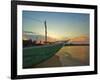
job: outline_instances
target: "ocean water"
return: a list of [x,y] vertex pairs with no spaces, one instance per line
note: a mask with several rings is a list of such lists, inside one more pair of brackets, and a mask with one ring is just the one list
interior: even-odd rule
[[55,54],[58,55],[62,64],[62,66],[80,66],[83,65],[81,66],[88,65],[89,65],[89,54],[90,56],[89,51],[89,46],[65,46],[59,50],[59,51]]

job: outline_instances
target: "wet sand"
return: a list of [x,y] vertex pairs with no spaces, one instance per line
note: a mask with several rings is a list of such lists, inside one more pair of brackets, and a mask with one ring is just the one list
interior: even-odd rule
[[[33,68],[43,68],[47,67],[45,68],[50,67],[62,67],[67,66],[65,67],[70,66],[84,66],[89,65],[89,62],[87,58],[89,56],[88,53],[86,53],[85,49],[83,52],[82,49],[78,49],[78,52],[76,49],[76,53],[73,49],[71,50],[75,53],[73,54],[74,53],[70,53],[69,54],[70,50],[71,49],[65,50],[66,48],[67,47],[63,48],[54,55],[54,56],[47,60],[37,65],[33,66]],[[82,51],[79,51],[80,50]]]
[[62,66],[61,62],[60,61],[59,56],[56,55],[47,60],[35,66],[32,67],[36,67],[39,68],[48,67],[58,67]]
[[56,55],[45,61],[37,65],[33,66],[35,68],[43,68],[47,67],[45,68],[50,67],[62,67],[67,66],[65,67],[70,66],[81,66],[85,65],[85,64],[74,58],[73,58],[69,55],[64,56],[66,55],[64,54],[60,55],[61,56],[57,55]]

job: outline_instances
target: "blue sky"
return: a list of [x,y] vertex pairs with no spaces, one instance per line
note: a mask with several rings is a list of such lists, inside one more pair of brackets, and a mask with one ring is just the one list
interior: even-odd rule
[[48,35],[48,36],[58,39],[71,38],[79,36],[83,36],[84,35],[89,36],[89,14],[75,13],[64,13],[58,12],[60,13],[56,12],[48,12],[32,11],[23,11],[22,18],[23,31],[28,31],[38,33],[42,35],[44,35],[44,23],[45,19],[47,23]]

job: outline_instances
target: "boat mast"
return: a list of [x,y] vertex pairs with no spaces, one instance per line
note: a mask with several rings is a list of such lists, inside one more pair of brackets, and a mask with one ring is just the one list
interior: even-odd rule
[[45,43],[47,43],[47,27],[46,20],[44,21],[45,29]]

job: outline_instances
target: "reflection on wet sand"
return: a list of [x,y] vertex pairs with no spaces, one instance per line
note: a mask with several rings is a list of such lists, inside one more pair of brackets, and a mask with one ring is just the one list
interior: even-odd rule
[[39,68],[46,67],[59,67],[63,66],[61,67],[66,66],[84,66],[89,65],[89,46],[66,46],[62,48],[55,54],[57,55],[55,55],[49,59],[37,65],[33,66],[34,67],[38,68],[39,66]]

